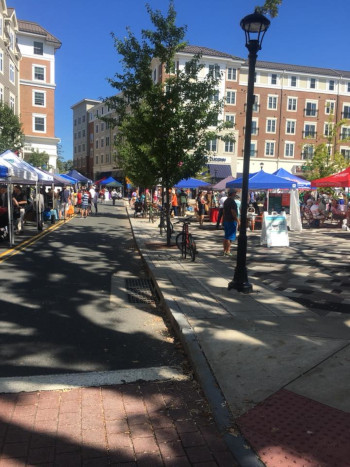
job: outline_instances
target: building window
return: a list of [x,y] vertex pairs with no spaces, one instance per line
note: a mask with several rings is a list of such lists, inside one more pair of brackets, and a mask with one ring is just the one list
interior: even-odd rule
[[12,32],[11,30],[9,34],[10,40],[10,46],[9,44],[10,50],[14,50],[15,38],[13,30]]
[[235,105],[236,103],[236,91],[227,91],[226,96],[226,103],[228,104]]
[[108,154],[106,154],[106,163],[110,163],[110,155]]
[[347,92],[349,92],[350,94],[350,82],[348,82],[347,85]]
[[236,81],[237,79],[237,70],[234,68],[228,68],[227,71],[227,79],[231,81]]
[[290,79],[290,86],[292,87],[296,87],[297,85],[297,77],[295,76],[291,76]]
[[347,127],[343,126],[341,131],[340,138],[343,139],[349,139],[350,137],[350,127]]
[[332,136],[334,128],[334,124],[332,123],[325,123],[324,126],[324,136],[328,137]]
[[287,120],[286,123],[286,134],[295,134],[296,128],[296,121],[294,120]]
[[316,126],[315,124],[311,124],[305,123],[304,126],[304,135],[302,135],[306,138],[316,138]]
[[270,96],[272,95],[268,96],[267,107],[269,109],[273,110],[277,109],[277,100],[278,100],[277,96]]
[[270,77],[270,84],[273,85],[277,85],[277,74],[271,74]]
[[341,149],[341,153],[349,164],[350,160],[350,149],[348,148],[344,148],[346,149]]
[[82,137],[85,137],[86,136],[86,132],[84,128],[82,131]]
[[343,108],[342,117],[345,118],[350,119],[350,105],[344,105]]
[[285,145],[285,154],[284,152],[285,157],[294,157],[294,149],[295,143],[291,142],[286,142]]
[[43,67],[38,66],[34,66],[34,80],[41,81],[45,81],[45,68]]
[[11,83],[15,83],[15,68],[13,63],[11,62],[10,61],[9,68],[9,79]]
[[0,15],[0,36],[2,39],[3,35],[3,17],[4,16]]
[[296,111],[297,109],[297,98],[290,97],[287,101],[287,110],[290,111]]
[[105,141],[106,143],[107,148],[110,144],[110,138],[111,137],[107,136]]
[[259,110],[259,95],[254,95],[253,111],[258,112]]
[[77,134],[75,132],[74,134],[74,140],[78,139],[77,138]]
[[265,156],[274,156],[275,152],[275,142],[267,141],[265,143]]
[[209,151],[213,151],[213,152],[217,151],[217,141],[218,140],[215,139],[207,141],[207,150]]
[[43,55],[43,43],[41,42],[34,41],[34,54],[37,55]]
[[78,125],[77,124],[77,120],[75,118],[74,120],[74,126]]
[[317,116],[317,104],[318,103],[314,102],[307,101],[306,104],[305,112],[305,116]]
[[79,131],[78,134],[78,138],[81,139],[81,131]]
[[234,152],[234,142],[230,141],[226,141],[225,144],[225,152]]
[[325,114],[332,115],[334,115],[335,109],[335,101],[327,100],[325,106]]
[[312,145],[305,145],[303,149],[302,158],[304,160],[310,160],[313,158],[314,152],[314,146]]
[[101,129],[100,127],[102,133],[103,130],[104,132],[104,123],[101,123]]
[[99,131],[99,126],[97,123],[95,126],[95,132],[98,133]]
[[220,78],[220,66],[216,64],[214,65],[209,65],[209,76],[211,76],[215,78]]
[[14,114],[15,112],[15,96],[12,94],[10,94],[10,108],[13,112]]
[[269,133],[276,133],[276,119],[267,119],[266,126],[266,132]]
[[328,87],[328,88],[330,91],[334,91],[335,87],[335,81],[333,80],[329,80]]
[[46,129],[46,117],[44,116],[34,116],[34,132],[36,132],[45,133]]
[[78,151],[80,154],[81,150],[81,145],[78,145]]
[[101,138],[101,143],[100,141],[101,145],[100,146],[101,148],[104,147],[104,140],[105,139]]
[[101,164],[105,163],[104,162],[104,155],[102,155],[100,156],[101,160]]
[[257,142],[253,141],[255,142],[251,142],[250,147],[250,157],[256,157],[257,155]]
[[214,91],[214,93],[210,96],[210,100],[213,102],[218,102],[219,100],[219,91]]
[[309,88],[312,89],[316,89],[316,79],[314,78],[310,78],[309,83]]
[[33,104],[34,106],[38,106],[45,107],[45,92],[33,91]]
[[0,72],[3,73],[4,71],[4,58],[3,51],[0,51]]
[[97,154],[95,158],[95,163],[98,164],[99,162],[99,157]]
[[82,118],[82,122],[85,123],[86,117],[85,119],[85,115],[83,115]]
[[82,150],[85,151],[85,144],[82,144]]
[[3,85],[0,85],[0,102],[3,103],[4,101],[4,89]]
[[95,144],[96,149],[100,148],[99,147],[99,141],[97,140],[96,139]]
[[251,125],[251,135],[257,135],[258,133],[258,124],[257,120],[252,120]]

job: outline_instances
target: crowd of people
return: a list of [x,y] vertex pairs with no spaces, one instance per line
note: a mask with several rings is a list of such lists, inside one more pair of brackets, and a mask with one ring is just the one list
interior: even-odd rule
[[314,197],[311,193],[305,193],[301,202],[301,213],[304,218],[315,227],[322,226],[326,220],[333,220],[337,221],[339,226],[344,225],[345,229],[350,229],[350,200],[347,200],[346,195],[341,192],[335,196],[330,196],[325,193],[320,193],[318,198]]

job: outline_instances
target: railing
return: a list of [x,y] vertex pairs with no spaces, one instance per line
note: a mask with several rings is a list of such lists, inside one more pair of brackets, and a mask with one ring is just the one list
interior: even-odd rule
[[303,138],[309,138],[316,139],[317,135],[317,132],[316,131],[312,131],[308,130],[310,131],[305,131],[301,132],[303,133]]

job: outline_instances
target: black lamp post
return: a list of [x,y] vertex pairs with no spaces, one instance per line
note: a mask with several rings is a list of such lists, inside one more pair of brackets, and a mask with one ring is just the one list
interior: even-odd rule
[[243,164],[242,191],[241,208],[240,231],[238,239],[237,257],[237,261],[233,279],[228,286],[229,290],[233,288],[241,292],[246,293],[252,292],[252,286],[249,282],[246,266],[247,240],[246,230],[247,226],[248,191],[249,173],[252,120],[252,116],[254,101],[254,82],[257,53],[261,48],[263,37],[271,22],[264,16],[256,12],[243,18],[240,23],[241,28],[245,31],[246,42],[246,46],[249,52],[248,59],[249,66],[246,113],[244,157]]

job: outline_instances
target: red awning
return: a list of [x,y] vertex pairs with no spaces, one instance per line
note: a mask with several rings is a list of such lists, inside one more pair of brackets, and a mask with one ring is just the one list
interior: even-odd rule
[[333,175],[319,179],[318,179],[311,181],[311,186],[314,187],[350,187],[350,167],[349,167],[343,171]]

